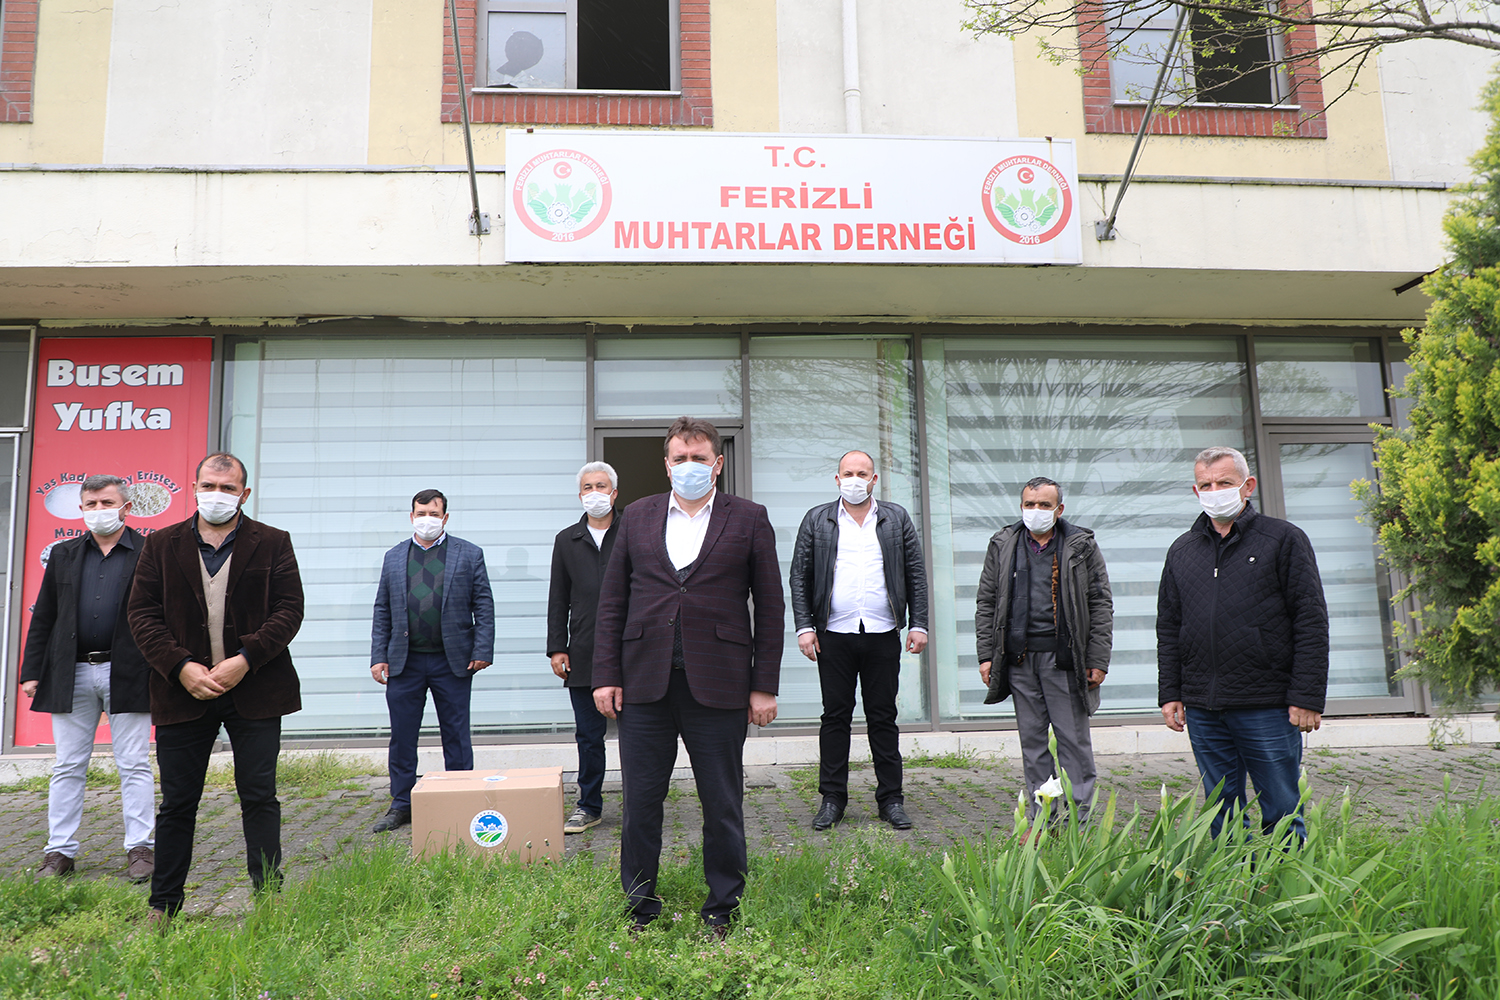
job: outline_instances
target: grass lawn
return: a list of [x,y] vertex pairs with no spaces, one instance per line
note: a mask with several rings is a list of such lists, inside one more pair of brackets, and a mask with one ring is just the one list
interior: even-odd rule
[[352,856],[300,877],[243,918],[180,919],[164,936],[146,930],[142,889],[109,881],[0,880],[0,997],[349,999],[354,1000],[469,998],[911,998],[978,997],[1052,998],[1363,997],[1433,1000],[1500,997],[1500,800],[1445,804],[1409,833],[1398,834],[1350,819],[1347,805],[1312,810],[1309,840],[1302,850],[1281,851],[1267,837],[1208,837],[1209,814],[1190,795],[1169,799],[1146,829],[1102,804],[1093,827],[1020,845],[1008,832],[946,855],[912,851],[882,829],[834,847],[813,846],[785,855],[753,855],[740,922],[727,942],[708,941],[695,912],[704,895],[698,857],[663,869],[664,918],[637,939],[628,933],[616,867],[587,857],[529,867],[452,857],[418,864],[392,848]]

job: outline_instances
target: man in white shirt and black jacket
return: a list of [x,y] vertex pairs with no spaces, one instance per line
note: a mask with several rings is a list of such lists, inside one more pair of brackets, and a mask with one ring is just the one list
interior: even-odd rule
[[906,510],[893,502],[876,503],[873,492],[878,479],[872,458],[864,451],[850,451],[840,458],[836,479],[841,499],[808,510],[800,526],[792,560],[789,582],[800,651],[818,663],[824,710],[820,730],[820,805],[812,827],[824,831],[842,819],[848,801],[848,768],[856,680],[860,684],[877,784],[876,798],[879,817],[901,831],[913,826],[904,806],[896,704],[902,646],[898,632],[910,613],[906,650],[920,654],[927,644],[928,590],[920,538]]

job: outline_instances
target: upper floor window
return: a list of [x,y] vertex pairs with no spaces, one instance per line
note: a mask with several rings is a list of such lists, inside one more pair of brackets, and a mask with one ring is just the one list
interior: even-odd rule
[[[1161,102],[1172,112],[1154,117],[1149,130],[1159,134],[1293,138],[1324,138],[1327,134],[1323,92],[1316,59],[1298,56],[1316,49],[1315,29],[1307,24],[1286,29],[1251,10],[1190,10],[1169,67]],[[1169,0],[1136,0],[1130,3],[1079,4],[1079,42],[1083,65],[1086,132],[1131,133],[1139,128],[1167,51],[1180,7]],[[1290,10],[1302,9],[1312,0],[1280,0]]]
[[[1163,98],[1167,104],[1289,105],[1290,97],[1282,38],[1247,11],[1208,12],[1194,9],[1189,15],[1166,81]],[[1113,55],[1110,62],[1111,93],[1116,104],[1148,102],[1171,38],[1177,14],[1175,5],[1165,3],[1149,7],[1133,7],[1112,19],[1106,32]]]
[[[463,50],[472,120],[513,124],[712,125],[709,0],[457,0],[459,44]],[[459,121],[458,92],[451,50],[445,53],[443,121]]]
[[478,56],[483,70],[475,76],[481,87],[521,89],[660,92],[677,90],[677,5],[671,0],[487,0],[479,28]]

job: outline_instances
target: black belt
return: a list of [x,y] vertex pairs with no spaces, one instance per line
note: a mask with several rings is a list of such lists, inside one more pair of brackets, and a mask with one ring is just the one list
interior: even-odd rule
[[101,651],[93,651],[81,654],[78,661],[93,664],[100,664],[111,662],[112,658],[112,651],[108,650]]

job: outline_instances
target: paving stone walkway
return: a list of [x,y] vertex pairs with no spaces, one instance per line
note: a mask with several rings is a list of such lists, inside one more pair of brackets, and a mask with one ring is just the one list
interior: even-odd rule
[[[809,824],[818,803],[816,767],[747,769],[746,824],[751,853],[782,852],[812,843],[848,841],[877,828],[919,850],[940,849],[958,840],[1010,832],[1021,776],[1019,760],[974,761],[959,767],[930,766],[919,759],[909,762],[905,778],[906,806],[916,825],[910,832],[891,832],[875,816],[873,773],[868,764],[853,766],[850,783],[851,801],[844,821],[830,832],[814,834]],[[1304,762],[1316,798],[1335,804],[1349,787],[1359,815],[1369,822],[1403,828],[1442,799],[1444,775],[1450,775],[1451,795],[1460,802],[1481,792],[1500,795],[1500,749],[1491,743],[1434,749],[1423,747],[1310,751]],[[287,876],[294,878],[346,853],[391,841],[409,845],[409,828],[377,836],[368,829],[387,806],[384,776],[357,777],[319,796],[292,785],[281,788]],[[237,914],[249,907],[238,806],[231,786],[207,788],[199,816],[197,846],[189,879],[187,911],[191,914]],[[1116,792],[1121,817],[1137,806],[1148,815],[1157,809],[1161,784],[1177,795],[1197,789],[1198,777],[1190,755],[1099,755],[1099,801]],[[123,878],[125,864],[118,789],[105,786],[88,790],[76,878]],[[39,864],[46,832],[46,791],[0,791],[0,873],[26,874]],[[701,813],[691,780],[674,782],[667,801],[664,856],[684,859],[701,839]],[[588,852],[601,861],[617,859],[620,833],[619,783],[606,783],[605,822],[592,830],[566,839],[567,856]]]

